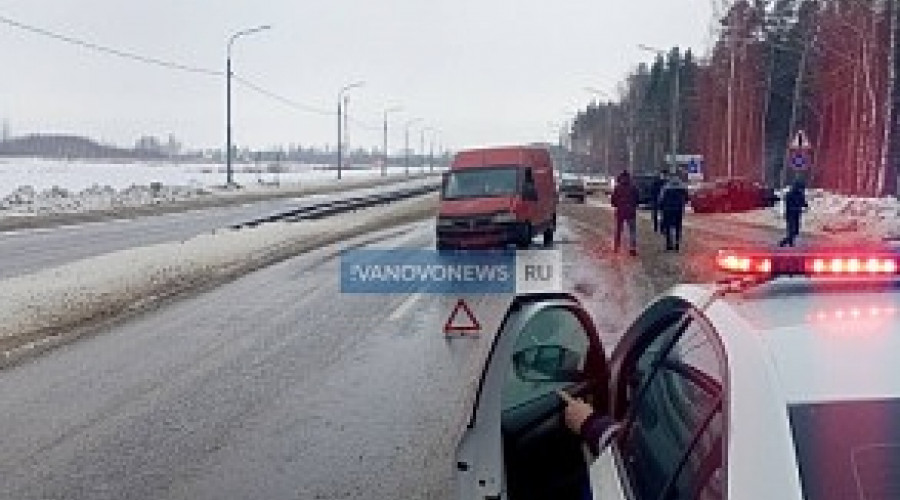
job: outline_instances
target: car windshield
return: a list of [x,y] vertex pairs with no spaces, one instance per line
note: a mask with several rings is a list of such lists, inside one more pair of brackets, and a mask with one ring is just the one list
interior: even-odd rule
[[802,404],[791,406],[789,412],[804,494],[806,500],[857,499],[900,499],[900,429],[896,424],[900,419],[900,399],[883,400],[836,402],[817,404]]
[[442,194],[443,199],[480,198],[509,196],[518,193],[518,173],[521,167],[509,165],[510,166],[493,166],[481,168],[471,168],[453,171],[448,174],[444,183]]

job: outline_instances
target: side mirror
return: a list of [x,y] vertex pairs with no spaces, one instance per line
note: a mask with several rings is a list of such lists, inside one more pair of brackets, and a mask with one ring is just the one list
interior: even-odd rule
[[541,345],[527,348],[518,352],[513,355],[513,362],[514,370],[518,378],[530,382],[577,382],[582,380],[583,376],[579,366],[582,357],[579,353],[558,345]]
[[523,199],[527,201],[538,201],[538,196],[537,191],[534,184],[525,184],[523,191]]

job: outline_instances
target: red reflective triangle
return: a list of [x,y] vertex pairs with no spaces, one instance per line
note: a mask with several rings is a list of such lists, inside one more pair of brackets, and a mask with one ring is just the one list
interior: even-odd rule
[[[452,311],[444,327],[444,334],[457,333],[470,333],[480,331],[481,326],[468,305],[463,299],[459,299]],[[457,324],[457,317],[461,311],[464,312],[469,322],[462,324]]]

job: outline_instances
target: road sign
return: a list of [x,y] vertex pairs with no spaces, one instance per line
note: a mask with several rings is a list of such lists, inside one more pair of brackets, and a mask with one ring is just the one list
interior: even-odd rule
[[693,181],[699,181],[703,180],[702,158],[693,158],[689,160],[686,166],[686,170],[688,175],[688,180]]
[[[474,334],[480,332],[481,326],[471,309],[467,304],[464,299],[459,299],[453,309],[445,324],[444,329],[445,335],[462,334]],[[461,322],[458,317],[462,313],[466,316]]]
[[791,150],[798,151],[811,149],[812,145],[808,139],[807,135],[802,129],[797,131],[794,137],[789,146]]
[[806,170],[810,168],[811,160],[810,155],[808,150],[792,150],[789,155],[790,166],[796,170]]
[[693,158],[688,162],[686,167],[688,174],[693,175],[702,175],[702,159]]

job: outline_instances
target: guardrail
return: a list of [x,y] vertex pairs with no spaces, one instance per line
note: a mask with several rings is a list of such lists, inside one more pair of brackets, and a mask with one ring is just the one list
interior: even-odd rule
[[240,229],[244,227],[255,227],[261,224],[280,221],[289,222],[298,222],[306,220],[313,220],[365,208],[381,205],[430,193],[438,190],[440,186],[436,183],[412,188],[408,188],[382,193],[359,197],[355,197],[313,204],[259,218],[230,226],[230,229]]

